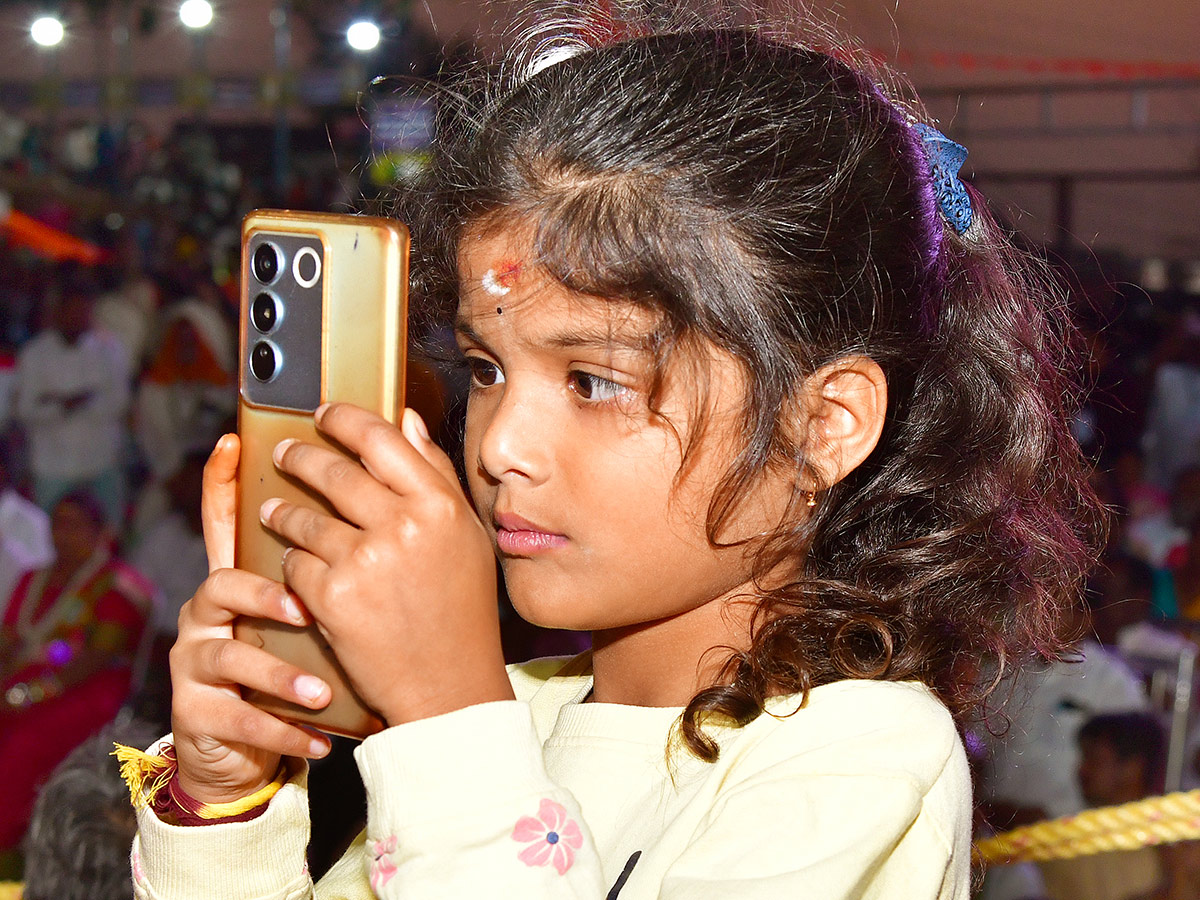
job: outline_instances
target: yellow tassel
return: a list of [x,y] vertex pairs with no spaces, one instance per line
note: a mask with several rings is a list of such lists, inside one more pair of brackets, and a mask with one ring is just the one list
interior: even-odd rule
[[174,772],[176,764],[174,759],[162,755],[154,756],[126,745],[114,744],[115,749],[112,754],[120,763],[120,774],[130,790],[131,801],[136,808],[141,808],[153,802],[158,793],[167,785]]

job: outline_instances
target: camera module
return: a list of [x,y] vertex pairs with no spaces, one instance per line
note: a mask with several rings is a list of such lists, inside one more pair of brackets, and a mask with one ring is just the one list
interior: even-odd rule
[[277,298],[269,292],[263,291],[256,296],[251,304],[250,317],[255,329],[264,334],[270,333],[278,324],[281,310]]
[[275,375],[278,368],[278,354],[275,347],[269,341],[258,341],[251,350],[249,363],[250,371],[256,379],[262,382],[269,382]]
[[262,243],[254,250],[252,261],[252,268],[255,278],[263,284],[271,284],[279,274],[280,266],[279,252],[275,246],[269,243]]

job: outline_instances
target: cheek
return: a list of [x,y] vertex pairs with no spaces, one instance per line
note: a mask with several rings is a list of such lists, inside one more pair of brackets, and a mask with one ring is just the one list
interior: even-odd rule
[[469,403],[464,426],[463,461],[469,492],[478,509],[487,501],[491,493],[487,479],[483,475],[479,461],[479,449],[485,425],[481,413],[476,404]]

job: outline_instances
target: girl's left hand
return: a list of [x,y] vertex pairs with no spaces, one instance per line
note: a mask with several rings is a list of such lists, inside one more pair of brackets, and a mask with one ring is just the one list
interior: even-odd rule
[[346,521],[312,509],[272,499],[262,506],[263,523],[295,546],[284,557],[284,577],[316,620],[361,698],[392,726],[484,702],[513,698],[501,651],[493,549],[488,536],[463,493],[450,459],[432,442],[417,412],[405,410],[400,430],[373,413],[342,402],[317,409],[316,427],[360,457],[362,466],[326,447],[295,441],[283,441],[275,451],[276,466],[320,492]]

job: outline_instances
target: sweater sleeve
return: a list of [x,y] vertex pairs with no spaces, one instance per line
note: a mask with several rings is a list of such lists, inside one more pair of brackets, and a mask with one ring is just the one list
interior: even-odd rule
[[273,797],[267,810],[258,818],[245,822],[199,826],[173,826],[160,821],[148,807],[138,810],[139,831],[133,842],[131,861],[135,900],[244,900],[307,900],[314,896],[305,858],[310,829],[307,792],[307,771],[300,771]]
[[548,777],[529,706],[517,700],[479,705],[388,729],[367,739],[355,752],[368,794],[367,851],[371,888],[383,900],[478,896],[580,898],[602,898],[605,894],[600,859],[573,795]]

